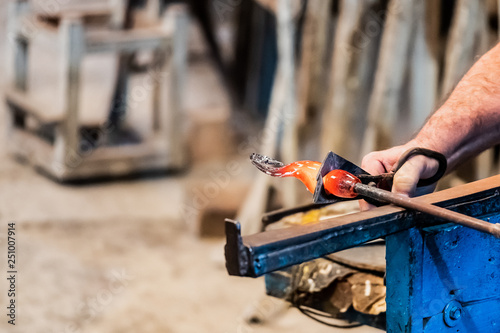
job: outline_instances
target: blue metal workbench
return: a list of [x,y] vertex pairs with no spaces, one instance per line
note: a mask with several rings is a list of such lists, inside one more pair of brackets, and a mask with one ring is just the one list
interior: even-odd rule
[[[300,226],[287,229],[267,231],[259,234],[241,237],[238,223],[227,221],[226,265],[230,274],[255,277],[293,265],[321,257],[381,237],[386,238],[387,332],[500,332],[500,240],[493,236],[460,226],[420,213],[410,212],[396,206],[385,206],[370,211],[330,219],[312,226]],[[494,223],[500,223],[500,175],[422,197],[423,201],[431,203]]]

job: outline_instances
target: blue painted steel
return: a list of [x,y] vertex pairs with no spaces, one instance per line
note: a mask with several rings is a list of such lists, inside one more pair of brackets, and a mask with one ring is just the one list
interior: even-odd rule
[[[402,211],[393,211],[389,214],[360,220],[354,215],[326,221],[320,224],[273,231],[242,237],[237,223],[227,222],[229,229],[226,251],[226,263],[231,274],[243,276],[257,276],[325,255],[380,236],[386,236],[387,331],[392,333],[481,332],[500,332],[500,241],[491,235],[453,224],[439,224],[443,221],[428,215]],[[435,204],[494,223],[500,223],[500,175],[473,185],[455,189],[450,199]],[[274,286],[285,290],[287,284],[287,275]],[[482,191],[474,192],[487,186],[491,181],[493,187]]]
[[[444,225],[420,229],[414,228],[387,237],[386,257],[387,261],[387,332],[500,332],[500,241],[494,237],[471,229],[455,225]],[[490,222],[498,221],[500,214],[490,216]],[[461,306],[460,311],[453,305],[456,301]],[[450,316],[455,321],[450,323]]]
[[[226,224],[227,245],[225,249],[228,272],[232,275],[257,277],[270,272],[314,259],[382,237],[415,227],[442,223],[442,219],[419,213],[399,209],[385,215],[371,217],[360,220],[357,214],[346,215],[339,218],[327,219],[318,224],[298,226],[279,230],[271,230],[258,234],[240,237],[238,223],[228,220]],[[463,214],[476,217],[500,212],[500,194],[497,188],[487,190],[435,203],[438,206],[445,207]]]

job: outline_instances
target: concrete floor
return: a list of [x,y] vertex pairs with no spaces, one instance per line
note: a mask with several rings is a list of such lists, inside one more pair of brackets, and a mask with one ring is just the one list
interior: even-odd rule
[[[281,304],[274,300],[267,300],[257,312],[265,315],[280,312],[264,325],[248,325],[242,318],[264,295],[264,281],[260,279],[237,278],[228,276],[223,265],[222,239],[200,239],[187,230],[190,222],[182,219],[179,210],[189,175],[80,186],[65,186],[57,184],[37,173],[27,166],[19,164],[4,156],[0,171],[0,244],[5,244],[7,222],[16,222],[18,257],[18,315],[16,328],[8,325],[5,320],[0,321],[0,332],[94,332],[140,332],[144,333],[169,332],[217,332],[294,333],[305,332],[330,333],[344,331],[327,327],[310,320],[294,309],[280,313]],[[6,280],[2,279],[0,299],[5,307]],[[361,327],[349,332],[377,332],[378,330]],[[6,260],[1,260],[1,271],[6,272]]]
[[[267,300],[259,311],[265,315],[280,312],[263,325],[247,325],[242,317],[264,296],[264,280],[229,277],[225,271],[221,239],[200,239],[190,231],[192,222],[185,219],[182,212],[192,179],[207,173],[206,165],[198,164],[186,174],[74,186],[57,184],[36,172],[29,166],[18,163],[6,154],[6,137],[1,134],[0,151],[0,252],[5,251],[7,222],[16,222],[17,256],[17,315],[16,326],[8,325],[5,314],[7,281],[4,277],[7,271],[5,254],[0,261],[0,302],[1,312],[0,331],[16,333],[116,332],[167,333],[213,332],[296,333],[303,332],[330,333],[343,331],[324,326],[305,317],[294,309],[281,312],[281,304],[274,300]],[[221,170],[228,160],[244,161],[244,156],[225,157],[210,164],[211,170]],[[371,328],[361,327],[348,332],[379,332]],[[0,35],[3,35],[5,20],[3,16]],[[5,40],[1,39],[0,50],[4,50]],[[1,105],[1,120],[6,110]],[[3,1],[0,12],[5,14]],[[0,62],[4,55],[0,51]]]
[[[223,265],[223,241],[219,239],[200,239],[188,230],[191,222],[183,219],[178,207],[182,207],[187,184],[196,170],[182,176],[143,179],[81,186],[66,186],[55,183],[36,172],[28,166],[18,163],[3,155],[0,170],[0,244],[6,244],[5,234],[8,222],[16,221],[18,257],[18,315],[16,328],[8,325],[5,319],[0,322],[0,332],[94,332],[141,332],[145,333],[168,332],[217,332],[294,333],[305,332],[330,333],[343,331],[324,326],[305,317],[293,308],[282,313],[280,302],[268,299],[257,312],[265,315],[278,314],[264,325],[248,325],[242,318],[264,295],[264,281],[260,279],[237,278],[228,276]],[[2,278],[0,300],[4,309],[6,281]],[[361,327],[349,332],[377,332],[378,330]],[[6,261],[2,259],[0,269],[6,273]]]

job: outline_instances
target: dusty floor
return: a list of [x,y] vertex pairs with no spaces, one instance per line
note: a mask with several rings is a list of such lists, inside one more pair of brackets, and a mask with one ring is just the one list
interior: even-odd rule
[[[0,332],[25,333],[113,332],[170,333],[210,332],[227,333],[306,332],[329,333],[343,331],[321,325],[305,317],[296,310],[291,309],[273,317],[270,321],[262,325],[249,325],[242,319],[264,294],[264,281],[227,276],[223,263],[222,240],[199,239],[192,231],[191,222],[183,217],[187,192],[193,179],[208,171],[202,166],[196,166],[188,173],[169,176],[71,186],[58,184],[34,171],[31,167],[17,162],[5,153],[7,143],[2,128],[0,146],[0,275]],[[16,326],[9,325],[4,314],[6,305],[6,234],[8,222],[16,222],[17,260],[17,311]],[[264,315],[271,315],[282,307],[276,300],[266,300],[258,312]],[[374,329],[362,327],[348,332],[378,332]],[[211,166],[212,170],[221,170],[225,162],[219,161]],[[6,111],[1,105],[1,120]],[[230,157],[240,162],[243,156]],[[6,23],[3,19],[0,35]],[[0,12],[5,13],[3,1]],[[0,51],[0,62],[5,56]]]
[[[292,309],[263,325],[247,325],[242,317],[264,294],[263,280],[229,277],[223,265],[221,240],[201,240],[188,231],[188,222],[180,218],[179,209],[189,175],[80,186],[65,186],[54,183],[27,167],[3,156],[0,175],[1,244],[5,244],[7,222],[16,221],[18,249],[18,315],[16,328],[1,320],[0,331],[13,332],[268,332],[336,332],[337,330],[316,323]],[[259,311],[268,314],[280,308],[279,303],[269,299]],[[362,332],[377,331],[370,328],[358,328],[350,332]],[[6,261],[2,260],[1,271],[6,272]],[[0,300],[5,300],[5,293],[1,292]],[[7,282],[2,279],[3,287],[4,292]]]

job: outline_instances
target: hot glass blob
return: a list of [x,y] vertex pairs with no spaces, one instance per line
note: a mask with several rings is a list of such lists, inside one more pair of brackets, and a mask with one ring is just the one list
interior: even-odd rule
[[354,187],[356,183],[361,183],[360,179],[348,172],[343,170],[337,169],[338,170],[333,170],[323,177],[323,182],[325,191],[330,194],[343,198],[355,198],[358,194],[355,192]]

